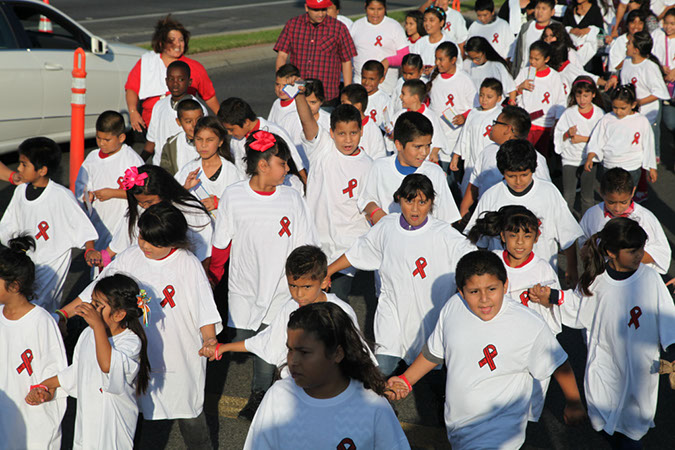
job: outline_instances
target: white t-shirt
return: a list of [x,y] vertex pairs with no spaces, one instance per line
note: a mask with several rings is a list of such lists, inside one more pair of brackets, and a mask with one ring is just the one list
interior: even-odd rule
[[385,450],[409,450],[410,446],[392,408],[386,399],[363,387],[361,382],[352,379],[345,391],[330,399],[318,399],[311,397],[289,377],[275,382],[267,392],[251,424],[244,446],[245,450],[277,449],[291,443],[294,447],[304,449],[362,449]]
[[[76,180],[75,195],[78,201],[83,207],[86,203],[84,196],[85,192],[92,192],[103,188],[123,189],[121,184],[126,170],[133,166],[140,166],[144,163],[138,154],[130,147],[124,144],[118,152],[109,156],[102,155],[98,150],[91,151],[82,164]],[[89,211],[85,210],[96,230],[98,237],[95,248],[99,250],[106,249],[112,239],[112,234],[123,220],[127,209],[127,199],[112,198],[105,201],[94,200],[91,204],[93,209]]]
[[525,31],[524,40],[524,48],[525,52],[522,56],[522,60],[520,70],[526,68],[529,64],[529,57],[530,47],[534,42],[539,40],[542,38],[544,29],[546,27],[539,28],[537,23],[534,21],[532,21]]
[[[245,340],[245,346],[247,351],[256,355],[268,363],[280,367],[286,363],[288,350],[286,346],[288,324],[291,313],[300,308],[300,306],[294,299],[289,299],[280,309],[275,317],[269,325],[269,326],[254,336]],[[326,301],[337,305],[348,315],[358,331],[359,327],[356,314],[351,306],[333,294],[326,293]]]
[[563,92],[566,99],[569,98],[572,86],[577,77],[582,76],[587,76],[594,80],[597,84],[598,76],[587,72],[581,67],[578,65],[572,64],[569,60],[563,64],[563,66],[559,69],[558,73],[563,84]]
[[450,8],[445,11],[446,15],[446,23],[443,30],[445,34],[447,34],[453,42],[460,44],[466,41],[468,36],[468,32],[466,26],[466,20],[460,12]]
[[[180,419],[197,417],[203,411],[206,359],[197,355],[203,344],[200,328],[209,325],[215,325],[216,335],[222,330],[221,319],[213,298],[213,292],[200,261],[187,250],[179,249],[162,260],[148,259],[138,246],[134,245],[118,255],[101,273],[101,278],[118,273],[134,278],[141,288],[145,290],[150,298],[149,326],[144,328],[148,343],[147,353],[151,367],[150,381],[146,393],[138,399],[140,410],[146,420]],[[78,296],[83,302],[90,302],[96,281],[94,281]]]
[[307,203],[295,189],[285,186],[278,186],[272,195],[261,195],[251,189],[249,181],[245,180],[234,184],[225,189],[217,210],[213,246],[222,250],[231,245],[228,285],[229,290],[228,305],[228,326],[241,329],[257,330],[262,323],[269,324],[290,294],[285,276],[285,264],[287,256],[298,246],[309,244],[318,245],[318,237]]
[[[475,165],[470,175],[469,182],[479,189],[479,197],[483,195],[486,191],[503,180],[503,176],[497,166],[497,161],[496,156],[500,146],[493,142],[484,148],[480,155],[475,161]],[[536,152],[537,160],[537,166],[534,174],[534,178],[549,182],[551,182],[551,179],[546,159],[541,153]]]
[[424,344],[434,328],[442,307],[456,290],[454,273],[457,263],[462,256],[476,249],[471,243],[448,223],[431,218],[424,226],[415,230],[405,230],[400,223],[400,213],[386,215],[366,234],[358,239],[345,254],[351,265],[362,270],[378,270],[382,284],[374,321],[375,353],[399,357],[411,364],[419,354]]
[[38,384],[67,367],[66,353],[59,329],[56,323],[49,313],[37,305],[18,320],[8,320],[4,314],[4,305],[0,304],[0,358],[3,368],[0,372],[0,431],[3,449],[13,450],[36,449],[59,450],[61,445],[61,422],[66,409],[66,396],[57,389],[55,399],[38,406],[31,406],[26,403],[25,398],[30,391],[30,386]]
[[61,387],[69,395],[78,399],[73,447],[84,449],[92,448],[105,449],[132,448],[138,415],[138,408],[135,389],[137,376],[140,366],[141,339],[128,328],[115,336],[108,338],[111,346],[110,368],[108,373],[102,372],[97,359],[95,338],[92,328],[87,328],[81,334],[75,347],[72,364],[57,375]]
[[[457,46],[457,43],[450,34],[444,32],[442,37],[439,41],[434,43],[430,42],[430,38],[429,35],[422,36],[414,43],[409,46],[410,53],[418,54],[422,58],[423,66],[430,66],[435,67],[435,53],[438,46],[445,42],[451,42]],[[458,54],[456,64],[457,69],[461,70],[463,62],[458,46]]]
[[675,40],[674,42],[675,36],[667,37],[661,27],[652,32],[653,47],[651,53],[659,60],[661,65],[671,68],[675,66]]
[[202,200],[210,196],[222,197],[222,194],[228,186],[245,178],[233,164],[221,156],[219,156],[221,164],[221,168],[217,178],[213,181],[204,174],[202,162],[201,158],[194,159],[181,168],[175,176],[176,180],[183,186],[189,174],[195,170],[200,169],[198,176],[199,183],[189,191],[200,200]]
[[[449,162],[462,127],[449,124],[455,115],[460,114],[464,114],[475,106],[477,90],[470,76],[464,72],[458,70],[456,73],[447,78],[442,74],[434,79],[429,95],[431,109],[442,121],[448,147],[439,154],[441,161]],[[447,119],[443,120],[444,113]]]
[[654,137],[650,123],[646,117],[639,113],[630,114],[620,119],[612,112],[604,115],[596,126],[587,145],[587,151],[595,153],[594,162],[602,162],[603,167],[607,169],[618,167],[631,171],[641,168],[648,169],[652,168],[656,169],[656,159],[654,147]]
[[[445,138],[444,129],[445,125],[442,125],[440,121],[431,109],[422,104],[421,108],[417,111],[429,119],[432,125],[433,130],[431,148],[438,148],[442,150],[448,148],[448,144]],[[403,109],[393,115],[391,121],[388,125],[387,129],[390,130],[391,139],[388,139],[388,144],[392,152],[396,154],[396,148],[393,139],[393,130],[396,122],[403,113],[410,111],[411,110]]]
[[276,98],[270,110],[267,120],[270,122],[281,125],[283,119],[287,114],[292,113],[296,114],[297,110],[297,105],[294,99],[286,100],[282,102],[282,99]]
[[656,271],[641,264],[636,273],[622,281],[612,279],[605,271],[595,279],[589,289],[594,295],[582,298],[579,292],[567,296],[563,309],[563,323],[569,327],[587,329],[587,359],[584,383],[589,416],[593,428],[598,431],[603,430],[609,434],[619,432],[634,440],[640,440],[654,424],[658,393],[659,346],[665,348],[675,343],[675,306],[669,291]]
[[[564,250],[570,247],[584,233],[570,211],[561,193],[552,183],[540,180],[533,180],[533,185],[528,193],[520,196],[513,195],[504,181],[492,187],[481,197],[464,233],[469,232],[483,212],[488,211],[498,211],[502,206],[513,205],[522,205],[531,211],[540,221],[540,235],[538,241],[534,246],[535,254],[548,261],[553,267],[557,267],[557,256],[559,248]],[[489,245],[490,249],[502,248],[497,239],[491,239]]]
[[438,322],[427,343],[426,350],[435,358],[444,360],[447,367],[447,375],[445,393],[445,421],[448,437],[453,448],[485,448],[518,449],[523,444],[534,379],[543,380],[549,378],[558,367],[566,360],[567,356],[546,324],[537,314],[507,296],[504,297],[501,309],[493,319],[485,322],[475,315],[465,303],[460,294],[455,294],[442,309]]
[[387,156],[385,141],[380,128],[376,124],[369,116],[365,116],[362,122],[362,130],[363,134],[359,143],[367,155],[374,160],[382,157]]
[[554,134],[554,146],[555,152],[561,155],[563,165],[579,167],[585,163],[587,142],[572,143],[570,138],[563,140],[563,136],[573,126],[577,126],[577,134],[581,136],[590,137],[597,124],[606,113],[601,109],[593,104],[590,120],[580,114],[578,106],[575,105],[566,109],[561,116],[555,127]]
[[376,92],[368,96],[368,106],[365,115],[369,117],[379,127],[383,129],[385,125],[385,119],[387,115],[387,109],[391,100],[390,96],[380,89]]
[[372,159],[362,150],[356,155],[346,156],[338,150],[328,132],[319,126],[318,134],[311,142],[303,138],[303,143],[307,149],[312,169],[308,178],[306,200],[314,220],[322,249],[327,256],[329,264],[338,259],[354,242],[358,237],[369,231],[369,225],[365,216],[359,209],[357,203],[362,191],[364,180],[372,165]]
[[501,82],[503,90],[503,95],[506,99],[512,91],[516,91],[516,85],[512,76],[503,64],[493,61],[486,61],[483,65],[479,66],[468,59],[469,63],[466,70],[473,81],[478,93],[479,93],[482,82],[487,78],[495,78]]
[[[630,58],[625,59],[620,75],[621,84],[627,84],[631,83],[635,86],[636,92],[636,98],[639,100],[647,97],[653,95],[662,100],[669,100],[670,96],[661,73],[661,69],[658,64],[648,59],[646,59],[638,64],[634,64]],[[658,113],[660,108],[660,102],[657,100],[640,106],[640,113],[646,117],[652,123],[656,122]]]
[[208,116],[208,110],[199,99],[187,93],[182,99],[175,103],[172,100],[171,95],[168,95],[157,102],[153,108],[151,121],[148,125],[146,136],[147,141],[155,143],[155,148],[152,160],[154,165],[160,166],[162,151],[164,146],[169,138],[182,131],[182,127],[177,122],[177,107],[180,102],[186,99],[191,99],[197,101],[201,105],[204,116]]
[[502,106],[498,104],[490,110],[485,111],[480,108],[475,108],[471,110],[461,130],[454,152],[464,160],[464,177],[462,183],[462,191],[464,191],[469,182],[471,175],[483,149],[492,142],[489,136],[493,123],[502,111]]
[[[647,265],[661,274],[666,274],[670,266],[672,253],[669,243],[658,218],[650,211],[641,205],[633,202],[634,211],[630,213],[629,218],[637,221],[646,233],[648,238],[645,247],[645,251],[656,261]],[[611,219],[611,215],[606,215],[604,201],[588,209],[579,223],[585,235],[579,239],[579,245],[581,246],[594,234],[602,230],[607,222]]]
[[511,31],[509,23],[499,17],[495,17],[495,20],[487,24],[484,24],[478,20],[475,20],[468,29],[468,38],[479,36],[485,38],[502,58],[506,59],[509,55],[513,44],[515,40],[514,35]]
[[608,71],[612,71],[619,70],[618,65],[622,63],[626,58],[626,46],[628,39],[627,34],[622,34],[615,39],[610,45],[609,50]]
[[[362,212],[370,202],[374,202],[388,214],[394,212],[400,212],[400,205],[393,200],[393,195],[400,186],[405,176],[398,171],[395,161],[398,155],[394,155],[379,159],[373,162],[373,166],[367,175],[363,184],[363,189],[359,197],[358,204],[359,208]],[[447,184],[446,175],[438,165],[425,160],[415,173],[426,175],[431,180],[436,196],[434,203],[433,217],[451,223],[461,219],[459,212]]]
[[576,51],[569,50],[569,53],[574,53],[577,60],[575,65],[580,68],[587,64],[597,53],[598,49],[598,42],[597,38],[601,30],[598,26],[588,25],[589,32],[582,36],[577,36],[569,32],[573,27],[569,26],[565,27],[571,39]]
[[518,105],[525,109],[530,114],[540,111],[544,113],[542,116],[532,120],[532,126],[548,128],[552,127],[564,111],[566,104],[566,98],[564,93],[562,81],[559,74],[549,67],[547,67],[535,74],[535,69],[528,66],[520,71],[515,81],[517,86],[527,79],[532,80],[534,87],[533,91],[523,90],[523,93],[517,96]]

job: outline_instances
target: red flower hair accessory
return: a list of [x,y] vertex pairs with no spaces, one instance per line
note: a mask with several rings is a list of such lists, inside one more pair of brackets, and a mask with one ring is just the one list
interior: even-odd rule
[[263,152],[274,146],[276,143],[276,139],[273,134],[263,130],[260,130],[253,134],[254,141],[249,144],[249,147],[253,150]]
[[149,175],[146,173],[139,174],[138,168],[134,166],[126,170],[122,182],[122,186],[124,190],[128,190],[136,186],[145,186],[145,180]]

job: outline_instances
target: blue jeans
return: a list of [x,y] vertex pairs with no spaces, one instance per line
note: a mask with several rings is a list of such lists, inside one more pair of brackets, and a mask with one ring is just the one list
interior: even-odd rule
[[354,280],[354,276],[350,276],[340,273],[335,273],[331,278],[331,284],[330,293],[334,294],[340,299],[348,303],[349,303],[348,297]]
[[378,363],[379,369],[383,375],[387,378],[393,374],[397,368],[401,360],[401,358],[394,356],[389,355],[377,354],[376,359]]
[[[272,364],[267,363],[256,355],[253,355],[253,375],[251,383],[251,391],[265,391],[273,384],[276,366]],[[236,342],[245,340],[256,335],[267,327],[267,325],[263,323],[257,331],[233,328],[234,332],[235,332],[231,342]]]

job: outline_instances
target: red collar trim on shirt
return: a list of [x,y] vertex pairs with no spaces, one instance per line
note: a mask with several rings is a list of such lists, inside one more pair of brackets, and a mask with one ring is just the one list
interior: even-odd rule
[[280,103],[281,107],[287,107],[293,103],[294,99],[282,100],[280,98]]
[[412,44],[413,44],[418,41],[421,37],[420,35],[420,37],[414,40],[413,40],[409,37],[408,36],[408,41]]
[[544,77],[548,76],[551,72],[551,68],[547,66],[545,69],[541,70],[536,72],[535,76],[538,77]]
[[535,22],[534,24],[536,29],[538,30],[542,30],[546,28],[546,26],[549,26],[547,25],[541,25]]
[[630,216],[634,211],[635,207],[635,205],[634,201],[632,201],[629,207],[623,212],[617,216],[613,216],[611,212],[607,209],[605,204],[603,202],[604,217],[607,218],[622,217],[626,218]]
[[118,152],[108,153],[104,153],[103,151],[99,150],[99,154],[98,155],[101,159],[105,159],[113,155]]
[[246,134],[246,138],[248,138],[251,134],[260,129],[260,119],[256,119],[256,120],[255,124],[253,128],[250,132]]
[[[415,111],[415,112],[422,113],[425,111],[426,107],[424,103],[422,103],[420,108],[416,110]],[[408,108],[407,107],[407,111],[413,111],[412,109]]]
[[370,117],[371,116],[365,116],[362,120],[362,127],[366,126],[366,124],[367,124]]
[[504,250],[502,255],[504,263],[508,266],[514,268],[519,268],[523,267],[533,260],[534,256],[534,252],[531,252],[527,259],[522,263],[516,267],[512,267],[510,264],[507,250]]
[[157,261],[161,261],[166,259],[174,253],[175,253],[177,249],[176,248],[172,248],[167,256],[164,257],[157,260]]
[[260,195],[265,196],[269,196],[273,194],[274,194],[275,191],[260,191],[254,190],[254,192]]
[[588,120],[590,120],[594,112],[594,108],[592,107],[587,113],[583,113],[579,112],[581,116]]
[[558,70],[558,72],[562,72],[569,64],[570,66],[570,61],[568,60],[561,64]]
[[454,74],[447,73],[443,73],[439,75],[442,77],[440,78],[445,79],[449,79],[455,74],[453,73]]

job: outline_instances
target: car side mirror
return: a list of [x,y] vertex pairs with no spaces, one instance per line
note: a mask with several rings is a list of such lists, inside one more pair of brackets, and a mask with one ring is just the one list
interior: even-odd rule
[[92,53],[101,55],[106,54],[108,50],[107,43],[106,41],[96,36],[92,36],[91,41],[91,49]]

